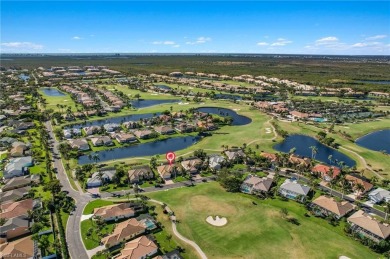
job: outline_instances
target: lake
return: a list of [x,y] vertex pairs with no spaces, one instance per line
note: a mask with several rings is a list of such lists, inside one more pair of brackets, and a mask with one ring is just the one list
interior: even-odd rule
[[[293,148],[296,148],[295,154],[302,156],[311,158],[311,151],[310,146],[314,146],[318,148],[318,153],[316,154],[315,159],[324,163],[330,164],[328,157],[332,154],[332,161],[344,161],[345,165],[352,167],[357,163],[346,155],[340,152],[321,143],[315,139],[309,136],[294,134],[296,135],[291,135],[286,138],[283,142],[278,144],[273,147],[275,150],[287,153]],[[331,163],[337,166],[337,163],[333,162]]]
[[214,114],[225,117],[228,116],[232,117],[233,120],[232,125],[240,126],[242,125],[246,125],[252,122],[253,121],[249,118],[245,116],[237,114],[236,112],[230,109],[214,107],[203,107],[201,108],[197,108],[198,111],[211,114]]
[[[184,137],[179,137],[163,140],[151,142],[135,145],[108,150],[100,151],[96,152],[100,159],[98,162],[103,162],[116,159],[120,159],[134,157],[151,156],[159,154],[164,154],[171,151],[176,151],[184,149],[197,143],[201,138],[197,136],[186,136]],[[87,155],[83,155],[78,158],[78,163],[81,165],[95,162],[89,159]]]
[[379,151],[386,151],[387,154],[390,154],[390,129],[385,129],[387,130],[382,130],[373,132],[366,135],[360,138],[355,141],[358,145],[372,150]]
[[161,104],[172,103],[176,103],[180,102],[180,99],[176,99],[156,100],[147,100],[142,99],[138,100],[130,101],[132,107],[139,109],[139,108],[143,108],[152,106]]
[[388,80],[357,80],[354,82],[365,83],[380,84],[380,85],[384,84],[385,85],[390,85],[390,81]]
[[215,99],[221,99],[236,100],[242,100],[242,97],[240,95],[226,94],[215,94]]
[[41,89],[45,95],[50,96],[64,96],[67,95],[57,89],[55,88],[50,88],[44,87],[46,88],[41,88]]

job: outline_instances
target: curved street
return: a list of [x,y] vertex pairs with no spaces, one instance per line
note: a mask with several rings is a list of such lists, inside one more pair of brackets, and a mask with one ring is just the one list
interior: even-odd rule
[[59,144],[54,135],[51,123],[48,120],[45,125],[49,133],[50,138],[53,143],[52,147],[53,159],[53,164],[57,171],[56,177],[60,182],[64,191],[68,192],[68,195],[74,199],[76,207],[75,211],[69,216],[66,228],[66,239],[70,257],[74,259],[89,258],[82,240],[80,230],[80,221],[85,205],[93,199],[87,194],[83,193],[81,189],[77,190],[73,189],[70,183],[64,168],[58,149]]

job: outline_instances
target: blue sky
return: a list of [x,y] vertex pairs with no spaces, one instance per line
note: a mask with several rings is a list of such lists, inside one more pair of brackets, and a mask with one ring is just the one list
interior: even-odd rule
[[93,52],[108,53],[114,52],[125,53],[270,53],[293,54],[329,54],[390,55],[390,1],[349,1],[345,2],[335,1],[322,2],[318,1],[273,1],[230,2],[219,1],[215,2],[165,1],[144,2],[126,1],[113,2],[97,1],[61,1],[1,1],[1,52],[14,53],[89,53]]

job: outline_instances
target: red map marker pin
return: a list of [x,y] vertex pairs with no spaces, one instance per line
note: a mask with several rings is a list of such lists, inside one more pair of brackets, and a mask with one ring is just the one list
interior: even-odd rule
[[175,153],[171,152],[167,152],[169,153],[166,153],[166,158],[169,162],[170,165],[172,165],[172,163],[175,159],[176,157]]

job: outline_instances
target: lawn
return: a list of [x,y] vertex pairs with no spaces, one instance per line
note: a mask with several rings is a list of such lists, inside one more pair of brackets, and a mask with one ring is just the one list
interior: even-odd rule
[[92,214],[95,208],[97,208],[105,206],[115,204],[111,201],[109,201],[97,199],[87,204],[84,209],[83,214],[83,215],[87,215]]
[[[94,248],[100,245],[100,237],[98,237],[97,232],[97,227],[95,222],[91,219],[87,219],[87,220],[82,221],[80,225],[82,238],[85,246],[87,250],[93,249]],[[103,235],[112,233],[113,230],[115,226],[115,222],[110,224],[106,224],[106,225],[101,232]],[[90,228],[95,229],[92,232],[91,236],[88,237],[86,234]]]
[[[228,193],[221,188],[218,183],[214,182],[190,188],[184,188],[148,194],[148,196],[168,204],[175,213],[179,221],[178,228],[179,232],[188,238],[194,240],[210,258],[337,258],[342,255],[352,258],[375,258],[379,256],[347,236],[343,232],[343,223],[339,226],[333,227],[324,220],[312,217],[308,218],[304,216],[306,209],[301,205],[292,201],[285,202],[278,199],[271,199],[262,201],[251,196],[242,194]],[[210,215],[227,216],[228,224],[222,227],[214,227],[205,222],[205,218]],[[287,208],[290,216],[294,217],[300,222],[299,226],[291,224],[281,217],[279,212],[281,208]],[[255,201],[259,205],[254,205],[251,201]]]
[[68,93],[62,92],[66,95],[62,96],[49,96],[45,94],[44,93],[40,88],[38,91],[43,97],[46,101],[46,109],[53,109],[56,113],[57,111],[65,114],[66,108],[60,108],[56,106],[59,104],[67,106],[70,106],[72,111],[75,112],[77,111],[76,107],[76,103],[73,101]]

